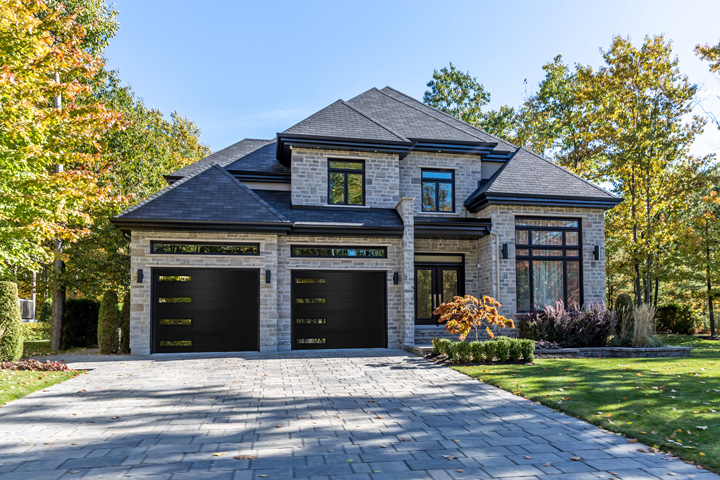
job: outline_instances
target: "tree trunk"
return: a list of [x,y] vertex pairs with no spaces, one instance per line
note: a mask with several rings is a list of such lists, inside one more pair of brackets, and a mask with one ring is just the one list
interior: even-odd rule
[[711,336],[715,337],[715,322],[713,306],[714,294],[713,296],[712,287],[711,274],[710,255],[711,253],[709,244],[706,244],[706,276],[707,294],[709,317],[710,328],[710,332]]
[[655,280],[655,285],[654,300],[653,304],[657,309],[658,301],[659,281],[659,280],[657,277]]
[[54,273],[53,280],[52,305],[51,338],[51,349],[58,350],[62,347],[62,336],[64,309],[66,293],[65,287],[63,283],[62,274],[65,268],[64,263],[59,255],[62,249],[62,242],[59,240],[55,240],[56,258],[53,263],[53,269]]

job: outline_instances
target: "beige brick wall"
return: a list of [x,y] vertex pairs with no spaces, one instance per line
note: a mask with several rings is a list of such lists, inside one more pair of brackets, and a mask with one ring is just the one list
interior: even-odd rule
[[[481,249],[480,262],[482,266],[480,272],[493,271],[499,266],[499,281],[495,288],[499,292],[495,298],[503,304],[501,313],[506,316],[514,317],[516,313],[515,232],[515,216],[577,217],[581,219],[582,231],[582,267],[584,302],[605,302],[605,264],[604,231],[604,211],[599,209],[555,207],[511,206],[495,205],[486,207],[475,215],[479,218],[491,218],[493,232],[497,234],[497,244],[493,245],[492,235],[480,241]],[[496,258],[500,255],[500,247],[507,242],[509,246],[509,259]],[[594,260],[594,249],[596,245],[600,245],[600,260]],[[480,283],[485,284],[489,279],[481,275]]]
[[[237,233],[145,231],[137,230],[132,232],[131,245],[131,317],[130,345],[133,355],[144,355],[151,352],[151,269],[161,267],[198,267],[259,268],[261,277],[260,288],[260,350],[275,350],[277,343],[277,295],[276,282],[267,285],[262,279],[266,269],[271,270],[273,279],[278,278],[277,245],[277,235],[262,235]],[[256,242],[260,244],[260,256],[178,255],[150,254],[150,240],[162,240],[185,241],[189,240],[243,242]],[[143,269],[144,279],[142,283],[137,283],[137,269]]]
[[336,150],[299,148],[295,147],[292,152],[291,174],[292,188],[292,204],[297,205],[328,205],[328,158],[365,160],[365,206],[379,208],[394,208],[399,200],[399,180],[398,155],[367,152],[352,152]]
[[482,177],[481,161],[479,156],[446,154],[426,152],[413,152],[400,161],[400,196],[405,197],[414,197],[418,199],[415,203],[415,213],[427,215],[427,212],[422,212],[421,195],[421,170],[426,167],[444,169],[453,169],[455,173],[455,212],[451,215],[446,213],[438,214],[430,213],[430,215],[460,216],[465,217],[470,215],[463,206],[464,200],[477,189],[478,182]]

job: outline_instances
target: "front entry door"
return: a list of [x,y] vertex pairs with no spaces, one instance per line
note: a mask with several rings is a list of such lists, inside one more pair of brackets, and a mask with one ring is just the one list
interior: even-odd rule
[[415,272],[416,325],[437,325],[438,317],[432,313],[440,304],[450,302],[454,296],[464,295],[463,267],[459,265],[425,265],[416,263]]

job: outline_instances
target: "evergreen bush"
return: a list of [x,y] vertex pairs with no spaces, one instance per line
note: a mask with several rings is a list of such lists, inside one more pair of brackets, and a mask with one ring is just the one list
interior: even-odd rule
[[48,298],[43,301],[37,314],[37,318],[39,322],[43,323],[50,324],[52,319],[52,302],[51,298]]
[[108,290],[104,294],[101,301],[98,322],[97,336],[99,351],[102,354],[114,354],[118,352],[119,346],[120,313],[118,309],[118,297],[116,292],[112,290]]
[[0,281],[0,361],[16,361],[22,356],[23,350],[22,324],[17,285],[15,283],[7,281]]
[[130,353],[130,340],[129,336],[130,332],[130,293],[128,289],[124,297],[121,313],[120,326],[120,352],[124,354]]

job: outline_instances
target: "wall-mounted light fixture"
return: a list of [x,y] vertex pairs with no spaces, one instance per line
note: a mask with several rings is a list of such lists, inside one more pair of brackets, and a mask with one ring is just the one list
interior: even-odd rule
[[266,284],[270,284],[271,282],[271,276],[272,278],[271,270],[267,269],[266,268],[265,282]]
[[502,247],[502,258],[504,259],[508,259],[509,257],[509,248],[508,244],[503,244]]
[[138,269],[137,272],[137,283],[142,283],[144,278],[144,274],[142,269]]
[[399,283],[399,274],[398,272],[394,272],[393,275],[393,283],[394,285],[398,285]]
[[599,260],[600,258],[600,248],[597,244],[594,248],[594,258],[595,260]]

